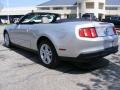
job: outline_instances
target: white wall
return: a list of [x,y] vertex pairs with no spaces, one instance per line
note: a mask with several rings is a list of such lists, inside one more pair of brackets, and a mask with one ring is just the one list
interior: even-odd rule
[[[42,12],[44,12],[57,13],[62,15],[62,19],[63,18],[67,17],[64,15],[69,14],[75,14],[78,12],[75,10],[69,10],[65,7],[68,7],[72,5],[57,6],[53,5],[55,6],[44,6],[46,7],[50,7],[50,10],[38,10],[36,9],[40,7],[41,6],[33,7],[23,7],[11,8],[7,9],[9,8],[4,8],[0,11],[0,15],[9,15],[7,14],[12,15],[22,15],[26,14],[30,12],[32,12],[32,10]],[[105,10],[105,6],[108,6],[106,5],[105,4],[103,9],[99,9],[99,2],[104,3],[104,5],[106,0],[80,0],[81,4],[80,11],[81,14],[88,13],[94,13],[97,18],[98,18],[98,14],[100,13],[106,15],[120,15],[120,5],[116,7],[119,7],[119,10]],[[86,2],[95,2],[95,8],[93,9],[86,9]],[[62,7],[65,9],[61,10],[53,10],[53,7]]]
[[[79,0],[79,3],[81,3],[80,12],[81,14],[90,13],[94,13],[97,18],[98,18],[98,15],[99,13],[105,15],[105,1],[107,0]],[[78,12],[75,10],[69,10],[65,9],[65,7],[67,7],[67,5],[65,6],[57,6],[53,5],[55,6],[46,6],[43,7],[46,7],[50,7],[50,10],[38,10],[41,12],[49,12],[63,14],[75,14]],[[94,9],[86,9],[86,2],[94,2],[94,6],[95,4]],[[53,10],[52,7],[64,7],[64,9],[65,10]],[[102,3],[104,3],[104,8],[103,9],[99,9],[99,5],[100,1]],[[38,6],[42,8],[43,6]]]
[[[101,14],[105,14],[105,0],[85,0],[82,2],[81,11],[80,11],[82,14],[87,13],[94,13],[97,18],[98,18],[98,14],[101,13]],[[86,9],[86,2],[94,2],[95,3],[94,6],[95,4],[94,9]],[[99,5],[100,1],[102,3],[104,3],[104,8],[103,9],[99,9]]]
[[118,7],[118,10],[106,10],[106,15],[120,15],[120,4],[119,6],[111,5],[113,6],[109,5],[105,5],[108,7]]
[[[45,12],[56,13],[61,14],[61,18],[67,18],[67,16],[65,15],[72,14],[76,14],[77,13],[76,10],[68,10],[67,7],[71,7],[71,5],[69,5],[57,6],[53,5],[55,6],[43,6],[45,7],[49,7],[51,9],[49,10],[40,10],[39,8],[42,6],[37,6],[38,9],[37,10],[39,12]],[[61,10],[53,10],[54,7],[63,7],[63,9]],[[73,6],[73,5],[72,4],[72,6]],[[75,6],[75,5],[74,4],[74,6]]]
[[4,8],[0,11],[0,15],[24,15],[30,12],[32,12],[33,9],[34,11],[37,10],[36,7],[18,7],[16,8]]

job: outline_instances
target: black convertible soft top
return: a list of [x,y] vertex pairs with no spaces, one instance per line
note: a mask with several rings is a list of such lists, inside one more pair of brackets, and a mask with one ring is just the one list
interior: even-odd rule
[[91,20],[79,18],[74,18],[76,19],[64,19],[56,20],[55,24],[56,23],[60,23],[67,22],[77,22],[80,21],[78,22],[83,21],[94,21],[96,20]]
[[81,19],[59,19],[61,20],[57,20],[56,23],[69,22],[73,22],[80,21],[84,21]]

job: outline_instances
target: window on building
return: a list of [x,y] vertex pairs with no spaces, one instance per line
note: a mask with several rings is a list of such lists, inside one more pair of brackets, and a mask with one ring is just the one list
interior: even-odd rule
[[48,7],[43,7],[39,8],[39,10],[50,10],[50,8]]
[[77,17],[77,15],[75,14],[69,14],[67,17],[67,18],[72,19]]
[[77,7],[75,6],[71,6],[73,7],[67,7],[68,10],[76,10]]
[[106,7],[106,10],[118,10],[118,7]]
[[94,9],[94,2],[86,2],[86,9]]
[[63,10],[63,7],[54,7],[53,10]]
[[103,9],[104,7],[104,3],[99,3],[99,9]]

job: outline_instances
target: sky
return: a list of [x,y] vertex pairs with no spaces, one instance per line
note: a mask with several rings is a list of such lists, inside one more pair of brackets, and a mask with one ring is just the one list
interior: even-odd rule
[[[48,0],[8,0],[9,4],[9,7],[20,7],[31,6],[35,6],[47,1],[50,1]],[[0,4],[1,2],[0,7],[2,6],[7,7],[7,0],[0,0]]]

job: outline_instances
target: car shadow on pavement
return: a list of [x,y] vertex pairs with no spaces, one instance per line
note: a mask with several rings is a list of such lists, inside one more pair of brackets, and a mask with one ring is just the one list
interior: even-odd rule
[[[84,63],[78,63],[77,61],[77,64],[73,62],[67,62],[66,60],[61,62],[59,66],[53,70],[59,71],[64,73],[73,74],[81,74],[88,73],[101,68],[107,67],[109,65],[109,61],[106,59],[100,59],[102,60],[98,60],[97,62],[88,63],[82,64]],[[38,55],[35,53],[28,51],[27,50],[16,47],[12,47],[11,50],[16,52],[17,53],[18,53],[25,57],[26,58],[27,58],[33,62],[38,64],[42,65],[39,59],[38,60]]]
[[[120,54],[118,55],[113,55],[111,56],[111,60],[115,61],[114,63],[106,59],[97,60],[99,61],[95,63],[93,63],[93,67],[91,64],[82,65],[83,66],[89,68],[86,70],[84,70],[80,68],[81,65],[77,65],[77,67],[71,62],[63,62],[55,69],[54,70],[67,74],[78,75],[84,74],[88,73],[92,75],[89,80],[91,81],[89,82],[93,84],[91,85],[90,85],[87,83],[82,83],[78,81],[74,82],[78,87],[83,87],[84,89],[85,90],[120,90],[120,57],[119,59]],[[41,65],[41,63],[39,63],[38,56],[35,54],[19,48],[14,47],[12,48],[11,49],[11,50],[23,56],[29,60],[30,60],[35,63]]]
[[90,73],[92,74],[92,75],[96,77],[97,78],[90,78],[90,82],[94,84],[91,86],[87,84],[79,83],[80,82],[76,83],[77,86],[85,88],[83,89],[86,90],[120,90],[120,65],[118,65],[114,63],[110,62],[110,64],[107,68],[103,68]]

